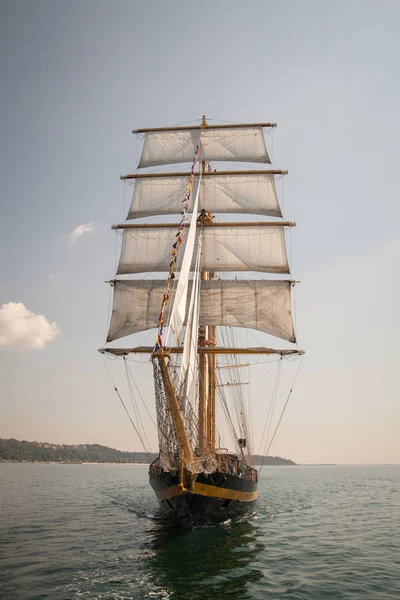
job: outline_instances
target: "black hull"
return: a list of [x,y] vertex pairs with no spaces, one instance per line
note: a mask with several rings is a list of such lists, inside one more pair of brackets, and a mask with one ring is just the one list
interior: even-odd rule
[[182,491],[179,485],[179,472],[162,472],[157,474],[150,473],[150,483],[159,501],[162,512],[178,524],[188,527],[224,521],[241,513],[245,512],[254,507],[257,495],[257,482],[232,474],[216,472],[210,475],[202,473],[198,474],[194,483],[193,492]]

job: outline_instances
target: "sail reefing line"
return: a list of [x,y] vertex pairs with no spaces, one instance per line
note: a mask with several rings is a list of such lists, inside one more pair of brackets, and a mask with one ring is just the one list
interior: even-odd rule
[[193,179],[199,151],[199,145],[197,145],[195,151],[187,187],[185,198],[182,204],[181,219],[178,227],[178,231],[175,237],[177,238],[172,247],[171,256],[171,261],[169,267],[169,273],[167,281],[167,289],[163,296],[158,323],[158,328],[154,351],[156,351],[162,348],[162,338],[165,308],[168,301],[172,281],[175,277],[174,273],[176,264],[177,249],[182,243],[182,238],[184,231],[184,223],[187,218],[187,213],[189,205],[189,201],[193,185]]

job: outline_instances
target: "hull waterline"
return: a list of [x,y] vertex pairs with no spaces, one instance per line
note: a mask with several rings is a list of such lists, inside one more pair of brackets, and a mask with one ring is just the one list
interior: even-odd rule
[[179,525],[188,527],[222,521],[247,511],[254,507],[257,497],[257,482],[248,480],[236,475],[216,472],[211,474],[199,473],[196,478],[190,491],[182,489],[179,483],[179,472],[164,472],[157,474],[150,474],[150,483],[160,504],[161,511]]

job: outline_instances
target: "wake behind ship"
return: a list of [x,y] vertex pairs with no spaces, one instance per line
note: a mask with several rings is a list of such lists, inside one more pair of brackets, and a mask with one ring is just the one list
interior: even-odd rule
[[[256,330],[296,344],[291,311],[291,290],[295,282],[290,279],[266,279],[263,273],[290,274],[285,243],[285,229],[295,224],[283,219],[275,188],[275,177],[288,173],[277,169],[215,170],[214,162],[270,163],[264,137],[264,128],[275,127],[272,123],[209,125],[204,116],[200,125],[180,127],[142,129],[133,132],[145,136],[139,169],[144,171],[122,176],[125,181],[135,180],[132,204],[126,222],[112,227],[123,232],[121,254],[115,279],[110,282],[114,289],[113,306],[107,342],[152,329],[156,329],[154,346],[107,347],[99,351],[126,359],[131,354],[149,354],[153,369],[159,453],[149,470],[150,483],[163,511],[184,525],[194,525],[227,518],[254,505],[257,497],[258,472],[252,465],[252,445],[251,398],[246,397],[242,371],[250,364],[244,361],[258,356],[284,358],[303,353],[296,347],[276,349],[262,345],[254,347],[243,344],[241,331]],[[148,170],[161,165],[192,162],[190,171],[161,173]],[[272,221],[236,219],[243,213],[274,217]],[[165,274],[153,279],[144,278],[143,273]],[[232,450],[228,450],[222,441],[229,437]],[[228,214],[236,216],[231,221],[219,220]],[[168,215],[178,215],[177,222],[169,222]],[[163,217],[163,222],[153,222],[155,216]],[[243,272],[254,276],[244,279]]]

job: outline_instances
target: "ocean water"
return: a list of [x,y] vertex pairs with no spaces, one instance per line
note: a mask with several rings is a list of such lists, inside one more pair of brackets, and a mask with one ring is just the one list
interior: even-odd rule
[[159,520],[156,501],[148,484],[146,467],[129,465],[69,465],[0,463],[0,600],[121,600],[160,599],[181,600],[312,599],[369,600],[400,599],[400,467],[269,467],[263,469],[259,487],[259,498],[255,510],[243,518],[218,525],[187,530],[176,530]]

